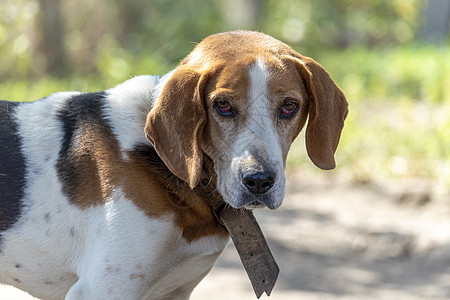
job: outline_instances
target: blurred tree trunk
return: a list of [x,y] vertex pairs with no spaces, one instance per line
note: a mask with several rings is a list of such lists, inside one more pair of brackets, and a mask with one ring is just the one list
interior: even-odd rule
[[[142,6],[142,2],[134,0],[123,1],[121,0],[116,0],[117,9],[119,12],[117,23],[118,28],[117,37],[122,46],[126,48],[130,48],[129,41],[130,43],[130,35],[136,34],[143,31],[142,24],[145,19],[145,11]],[[150,3],[145,6],[152,5]]]
[[258,24],[262,17],[264,13],[264,8],[265,0],[221,0],[222,13],[223,17],[228,26],[232,29],[257,29]]
[[450,11],[450,0],[429,0],[426,12],[425,19],[426,17],[423,33],[424,38],[430,40],[441,40],[445,38],[447,34],[449,29]]
[[63,74],[67,69],[65,48],[64,47],[63,36],[64,32],[63,25],[61,18],[60,0],[38,0],[39,3],[40,13],[38,22],[40,29],[39,49],[45,60],[45,67],[47,72],[54,75]]

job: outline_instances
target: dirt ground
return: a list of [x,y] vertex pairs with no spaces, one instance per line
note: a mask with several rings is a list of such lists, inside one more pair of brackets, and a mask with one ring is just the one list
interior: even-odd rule
[[[281,271],[271,297],[263,295],[261,299],[281,300],[300,299],[308,300],[319,299],[450,299],[450,194],[434,195],[431,184],[419,179],[410,181],[381,184],[359,184],[342,182],[332,176],[306,176],[295,173],[289,177],[288,194],[281,208],[275,211],[260,210],[255,213]],[[191,300],[256,299],[248,279],[232,244],[229,244],[211,272],[193,292]],[[33,298],[11,287],[0,286],[0,300],[29,300]]]

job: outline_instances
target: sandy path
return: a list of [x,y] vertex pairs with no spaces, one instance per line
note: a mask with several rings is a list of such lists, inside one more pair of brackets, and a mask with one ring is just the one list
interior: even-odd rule
[[[359,186],[339,183],[329,177],[313,178],[295,175],[290,178],[287,197],[282,207],[276,211],[257,211],[256,215],[281,270],[279,279],[269,299],[264,295],[261,299],[281,300],[294,299],[431,299],[450,299],[450,197],[435,199],[429,197],[426,187],[418,192],[416,183],[401,184],[397,183],[384,186],[367,185]],[[233,246],[229,245],[209,275],[201,282],[192,295],[191,300],[214,299],[255,299],[252,289]],[[35,299],[10,287],[0,286],[0,300],[26,300]]]

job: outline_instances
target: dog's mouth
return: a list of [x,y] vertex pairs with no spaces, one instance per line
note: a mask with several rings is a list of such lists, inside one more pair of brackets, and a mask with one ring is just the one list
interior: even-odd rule
[[247,204],[243,206],[244,208],[252,210],[252,209],[265,208],[266,206],[267,205],[258,201],[254,201],[252,202]]
[[[250,183],[246,184],[250,186],[250,188],[244,184],[243,178],[224,168],[226,170],[218,170],[217,183],[217,190],[221,195],[224,201],[232,207],[236,209],[247,209],[251,210],[256,209],[263,209],[267,208],[271,210],[277,209],[281,204],[285,194],[285,180],[284,175],[281,171],[269,190],[261,191],[259,190],[254,192]],[[262,187],[264,182],[260,184]]]

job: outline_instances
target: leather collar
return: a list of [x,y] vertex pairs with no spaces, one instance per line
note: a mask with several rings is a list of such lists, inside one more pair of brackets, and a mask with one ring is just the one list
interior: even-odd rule
[[251,210],[243,209],[236,209],[226,204],[222,197],[217,191],[215,178],[205,175],[200,181],[199,185],[194,189],[200,197],[208,200],[214,214],[217,219],[228,231],[234,244],[253,287],[258,300],[264,291],[269,296],[276,282],[279,272],[279,268],[270,250],[263,234]]

